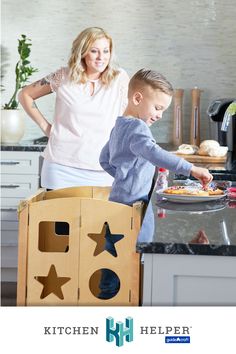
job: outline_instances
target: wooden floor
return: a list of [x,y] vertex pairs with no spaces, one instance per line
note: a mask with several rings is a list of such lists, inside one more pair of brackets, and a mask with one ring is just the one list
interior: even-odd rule
[[16,306],[16,295],[17,283],[13,282],[1,282],[1,306]]

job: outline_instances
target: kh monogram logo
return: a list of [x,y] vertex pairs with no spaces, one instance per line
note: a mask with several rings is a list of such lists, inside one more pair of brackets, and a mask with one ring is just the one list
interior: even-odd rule
[[124,336],[127,342],[129,342],[133,341],[133,318],[129,317],[128,316],[125,320],[125,328],[123,322],[116,322],[115,328],[114,325],[114,320],[112,317],[108,317],[107,319],[106,317],[106,341],[111,342],[115,339],[116,341],[116,346],[120,347],[124,345]]

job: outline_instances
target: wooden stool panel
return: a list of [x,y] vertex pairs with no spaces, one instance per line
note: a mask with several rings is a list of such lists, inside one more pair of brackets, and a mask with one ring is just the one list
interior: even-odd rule
[[[140,202],[132,207],[107,201],[111,187],[80,187],[78,188],[69,188],[47,192],[41,189],[38,193],[21,204],[19,212],[19,257],[17,301],[18,305],[37,305],[50,306],[65,305],[135,306],[139,305],[140,257],[135,250],[138,233],[140,228],[142,208]],[[114,297],[106,300],[98,299],[100,279],[103,269],[107,269],[115,273],[120,281],[120,289]],[[56,227],[60,223],[67,226],[65,234]],[[112,241],[111,249],[106,248],[107,241]]]

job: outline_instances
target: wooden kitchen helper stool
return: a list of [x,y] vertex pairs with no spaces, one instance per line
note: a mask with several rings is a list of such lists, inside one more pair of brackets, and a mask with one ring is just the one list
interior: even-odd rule
[[[110,187],[73,187],[46,192],[43,188],[38,190],[37,194],[26,200],[22,201],[18,209],[19,221],[18,279],[17,288],[17,306],[39,305],[44,306],[65,305],[82,305],[139,306],[140,258],[135,246],[141,223],[142,209],[142,203],[135,203],[132,207],[118,203],[108,201]],[[105,300],[98,298],[101,269],[108,269],[116,274],[120,282],[120,289],[114,297]],[[55,228],[56,222],[66,223],[68,230],[68,234],[58,235]],[[104,250],[106,234],[114,240],[114,253]]]

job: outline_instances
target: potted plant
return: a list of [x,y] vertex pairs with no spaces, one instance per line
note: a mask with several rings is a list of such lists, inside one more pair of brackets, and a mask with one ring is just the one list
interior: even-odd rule
[[16,65],[15,70],[15,89],[11,98],[8,103],[4,104],[2,108],[1,121],[1,143],[16,143],[20,141],[24,134],[24,119],[23,112],[19,110],[19,102],[17,96],[19,91],[25,84],[28,80],[31,75],[39,70],[30,66],[29,58],[31,51],[31,40],[25,35],[23,33],[18,41],[18,51],[20,58]]

